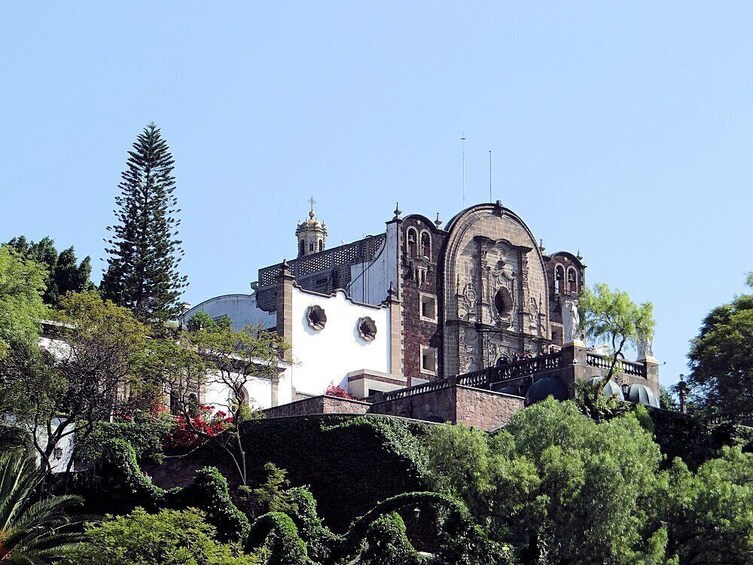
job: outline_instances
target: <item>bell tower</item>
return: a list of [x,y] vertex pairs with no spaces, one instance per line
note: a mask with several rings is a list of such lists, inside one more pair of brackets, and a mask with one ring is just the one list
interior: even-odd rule
[[310,207],[310,211],[308,215],[308,219],[298,224],[295,232],[298,243],[298,257],[306,256],[323,251],[326,247],[327,228],[325,224],[317,219],[315,214],[314,207],[316,202],[313,197],[309,199]]

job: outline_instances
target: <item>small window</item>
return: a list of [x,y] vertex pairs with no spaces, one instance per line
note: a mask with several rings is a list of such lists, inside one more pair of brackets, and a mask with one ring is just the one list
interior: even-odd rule
[[323,251],[323,240],[319,239],[321,240],[318,240],[318,250],[319,252]]
[[420,298],[420,318],[425,321],[436,322],[437,314],[436,297],[431,295],[421,293]]
[[308,323],[310,327],[316,330],[321,330],[325,327],[327,322],[327,318],[325,310],[318,305],[313,305],[308,307],[307,316]]
[[315,245],[312,241],[309,245],[309,251],[312,252],[315,250]]
[[228,394],[228,407],[232,410],[237,411],[240,407],[249,405],[250,397],[247,388],[239,383],[232,387]]
[[299,256],[303,256],[305,252],[305,244],[303,240],[300,240],[299,243]]
[[377,328],[375,323],[373,319],[367,316],[359,319],[357,325],[358,332],[362,339],[366,341],[372,341],[375,339],[377,332]]
[[434,348],[421,346],[421,372],[424,373],[436,374],[437,366],[437,350]]

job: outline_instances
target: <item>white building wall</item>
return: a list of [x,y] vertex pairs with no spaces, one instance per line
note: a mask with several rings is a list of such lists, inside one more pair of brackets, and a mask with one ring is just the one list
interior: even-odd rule
[[389,236],[370,262],[356,264],[351,266],[351,282],[348,290],[353,301],[375,305],[379,305],[387,299],[390,282],[395,283],[396,277],[390,270],[388,258]]
[[[348,298],[344,291],[339,291],[333,296],[326,296],[301,290],[294,286],[292,296],[293,325],[292,330],[292,349],[293,363],[290,369],[293,387],[298,394],[309,395],[321,395],[331,382],[347,390],[347,373],[361,369],[367,369],[389,374],[390,342],[389,308],[377,307],[357,303]],[[316,330],[308,324],[307,316],[308,308],[316,304],[324,309],[327,317],[326,326],[321,330]],[[372,341],[366,341],[358,334],[357,321],[364,316],[372,317],[377,327],[376,338]]]
[[191,317],[200,311],[206,312],[210,317],[215,318],[225,315],[230,316],[234,331],[239,331],[248,326],[261,326],[266,329],[276,327],[276,313],[264,311],[257,307],[255,295],[237,294],[230,294],[212,298],[193,307],[181,316],[181,322],[185,324],[189,321]]
[[[249,402],[251,407],[257,409],[264,409],[272,407],[272,383],[269,378],[261,377],[249,377],[245,385],[250,397]],[[202,404],[209,404],[219,410],[228,411],[228,400],[231,396],[229,388],[210,373],[205,386],[201,400]],[[281,374],[278,384],[278,404],[285,404],[292,401],[292,393],[290,369],[288,366]]]
[[390,223],[387,228],[385,241],[371,262],[355,264],[351,266],[351,283],[348,290],[353,301],[375,305],[379,305],[387,299],[391,282],[397,290],[398,280],[398,271],[397,258],[398,246],[397,239],[398,235],[397,223]]

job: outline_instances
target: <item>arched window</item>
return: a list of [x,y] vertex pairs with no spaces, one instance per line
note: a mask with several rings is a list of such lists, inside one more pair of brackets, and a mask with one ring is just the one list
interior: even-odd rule
[[573,293],[577,293],[577,274],[574,268],[570,267],[567,272],[568,292]]
[[417,231],[413,228],[408,228],[407,233],[407,238],[406,247],[409,258],[415,258],[417,255],[417,243],[418,235]]
[[554,280],[555,293],[561,294],[563,290],[564,280],[564,269],[561,265],[557,265],[555,269],[555,282]]
[[300,240],[299,243],[299,257],[304,255],[305,251],[305,244],[303,240]]
[[238,382],[237,384],[233,385],[228,395],[228,407],[234,411],[238,410],[240,406],[249,405],[250,397],[247,388]]
[[431,258],[431,239],[430,235],[428,231],[422,231],[420,238],[420,248],[421,256],[424,257]]
[[318,241],[318,250],[319,252],[323,251],[323,241],[324,240],[320,239]]

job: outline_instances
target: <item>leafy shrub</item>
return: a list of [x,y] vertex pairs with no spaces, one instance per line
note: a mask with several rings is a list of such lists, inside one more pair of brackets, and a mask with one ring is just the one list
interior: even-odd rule
[[127,515],[108,519],[99,525],[91,524],[86,527],[87,542],[81,545],[70,557],[68,563],[85,563],[89,565],[152,565],[158,563],[162,565],[253,565],[259,562],[252,556],[243,554],[238,544],[221,544],[216,541],[214,527],[207,523],[202,512],[195,509],[189,509],[181,511],[163,510],[156,514],[149,514],[140,507]]
[[284,492],[270,504],[271,511],[282,512],[289,516],[297,527],[301,538],[305,541],[310,557],[318,562],[325,562],[329,557],[333,547],[342,542],[341,537],[333,533],[329,528],[325,526],[318,514],[316,500],[309,490],[304,487],[294,487]]
[[85,485],[84,493],[92,511],[124,514],[139,506],[151,511],[168,508],[179,509],[195,507],[205,511],[207,519],[217,531],[220,541],[243,541],[248,534],[249,524],[247,518],[231,501],[226,478],[215,467],[206,467],[196,471],[193,483],[185,487],[166,491],[154,485],[139,467],[133,447],[125,440],[109,440],[104,446],[102,456],[96,466],[97,473],[92,481]]
[[260,517],[253,523],[246,548],[249,553],[252,549],[259,548],[261,554],[266,560],[266,565],[308,565],[312,563],[308,556],[306,546],[303,540],[299,537],[297,529],[293,521],[285,514],[277,512],[270,512]]
[[476,523],[462,502],[453,497],[434,492],[410,492],[397,495],[381,502],[353,522],[334,553],[337,560],[351,560],[362,550],[370,528],[382,517],[396,511],[423,507],[442,511],[437,513],[431,511],[430,515],[442,517],[441,524],[437,524],[440,533],[435,553],[438,563],[451,563],[455,565],[500,565],[510,563],[510,555],[507,547],[492,541]]
[[117,513],[126,513],[138,506],[154,512],[163,505],[165,496],[164,490],[152,484],[151,480],[144,475],[139,466],[136,457],[136,452],[129,442],[122,439],[110,439],[102,446],[102,454],[96,465],[96,474],[93,484],[88,485],[92,495],[86,497],[90,503],[95,501],[107,511]]
[[194,483],[174,493],[169,506],[197,507],[203,510],[206,514],[207,521],[217,529],[217,536],[220,541],[245,541],[250,527],[247,517],[235,506],[230,497],[226,478],[215,467],[206,467],[195,472]]
[[98,422],[95,426],[94,431],[79,448],[78,457],[78,463],[89,466],[102,456],[104,447],[109,441],[115,439],[127,441],[134,449],[137,460],[143,463],[161,463],[163,459],[163,440],[173,425],[172,417],[165,416],[154,419],[150,418],[143,421],[121,422]]
[[366,535],[366,549],[360,556],[359,562],[368,565],[419,565],[426,562],[416,551],[410,543],[406,535],[406,527],[398,513],[393,512],[380,517],[371,524]]

